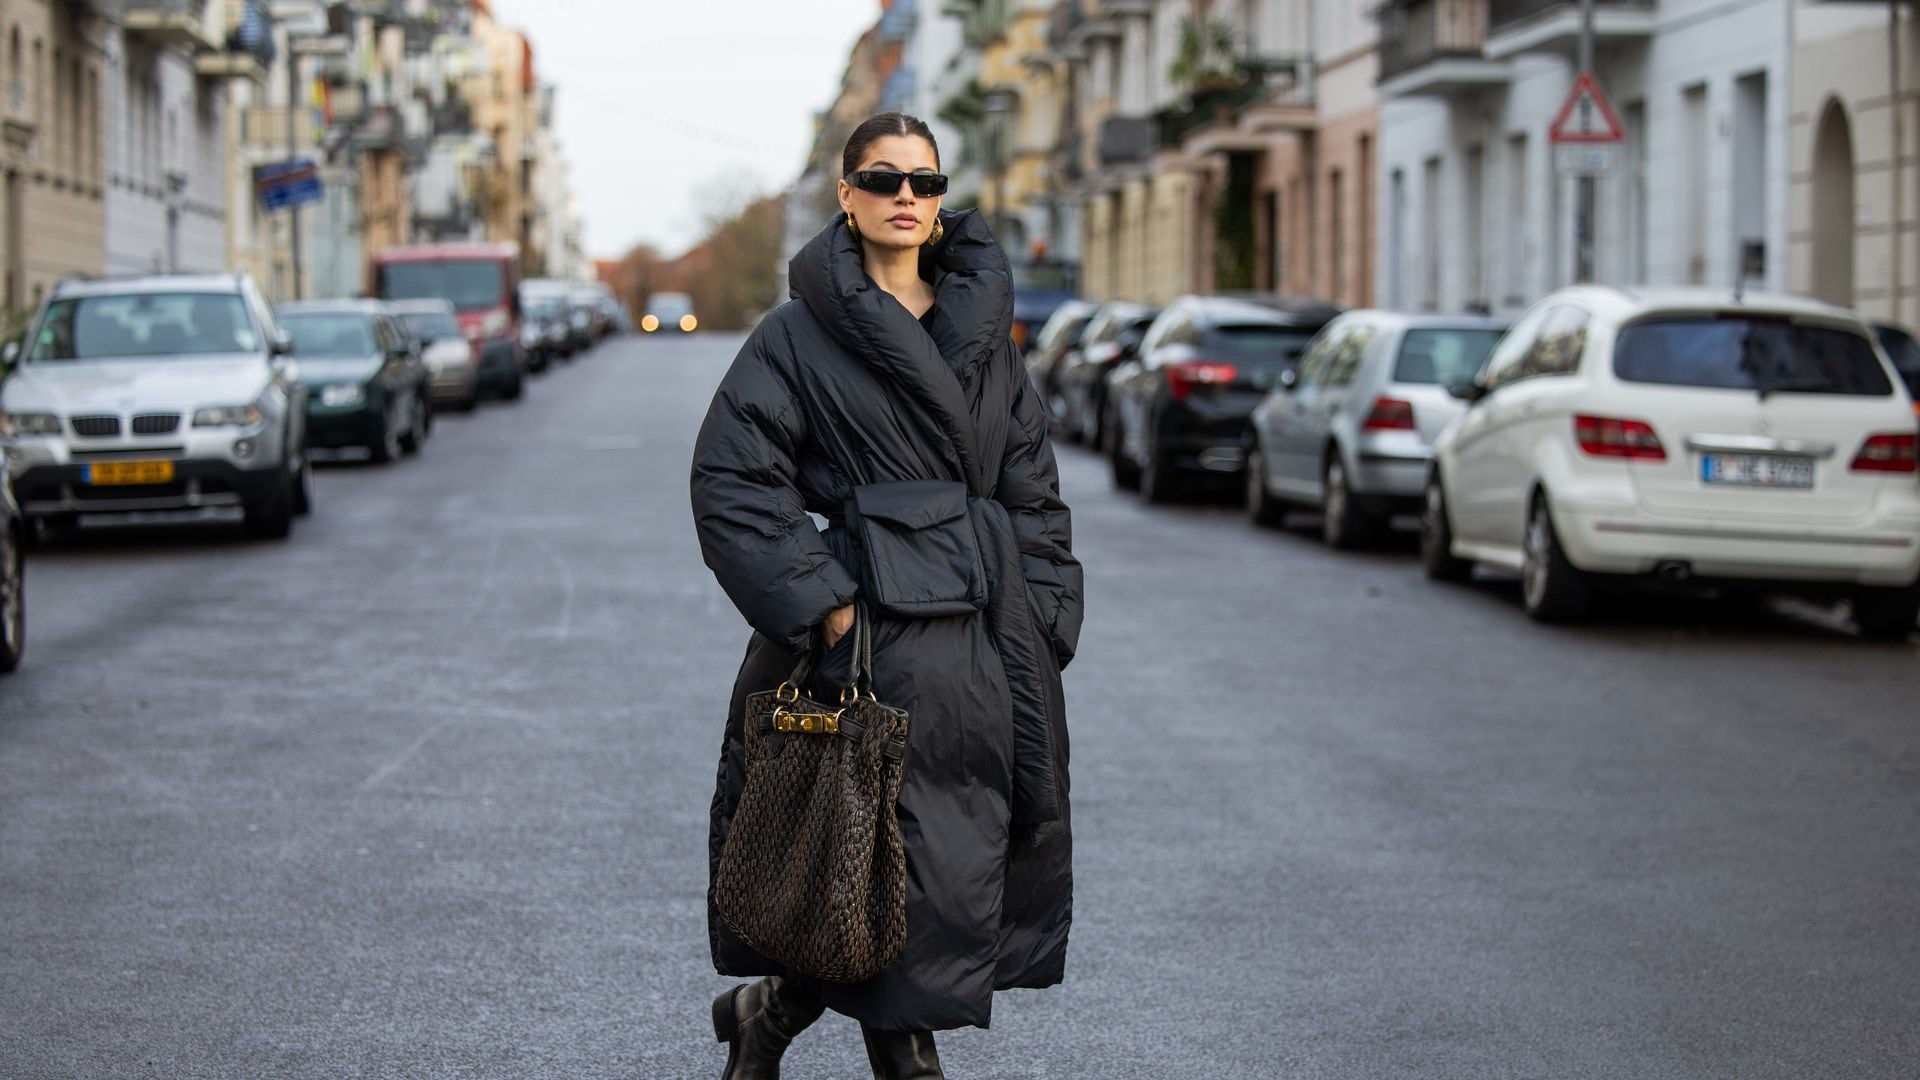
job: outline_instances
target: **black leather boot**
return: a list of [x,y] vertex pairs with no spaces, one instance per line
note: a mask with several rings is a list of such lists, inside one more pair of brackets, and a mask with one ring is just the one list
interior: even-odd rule
[[816,997],[778,978],[769,976],[756,983],[742,984],[720,995],[712,1005],[716,1039],[731,1045],[722,1080],[778,1080],[780,1059],[793,1038],[822,1015],[825,1006]]
[[875,1080],[945,1080],[931,1032],[901,1032],[878,1030],[863,1025],[863,1035]]

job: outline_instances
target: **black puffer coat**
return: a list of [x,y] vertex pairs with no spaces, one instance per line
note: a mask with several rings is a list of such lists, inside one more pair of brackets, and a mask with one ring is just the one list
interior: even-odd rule
[[[862,596],[874,620],[874,680],[880,700],[911,712],[909,755],[898,812],[908,860],[908,940],[899,958],[876,978],[852,986],[803,981],[837,1011],[886,1030],[928,1030],[988,1024],[993,990],[1054,985],[1062,979],[1072,906],[1067,736],[1059,672],[1074,650],[1082,615],[1082,585],[1043,414],[1009,339],[1012,293],[1007,261],[978,215],[942,214],[946,232],[938,249],[922,250],[922,274],[936,286],[936,310],[927,328],[864,274],[858,242],[839,219],[813,239],[790,263],[793,300],[770,313],[750,336],[716,394],[695,447],[691,488],[698,534],[707,564],[754,630],[732,697],[712,811],[710,859],[717,864],[743,782],[742,708],[746,695],[775,687],[787,676],[829,612]],[[709,893],[709,925],[715,967],[724,975],[791,975],[726,932]],[[859,531],[844,526],[857,488],[863,496]],[[910,487],[864,488],[899,481],[946,481]],[[809,511],[833,522],[821,531]]]

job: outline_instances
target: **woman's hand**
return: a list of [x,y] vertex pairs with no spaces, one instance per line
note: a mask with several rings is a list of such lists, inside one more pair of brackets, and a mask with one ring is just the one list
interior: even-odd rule
[[834,647],[842,637],[853,628],[855,620],[855,608],[849,605],[835,610],[828,615],[822,626],[825,644],[829,648]]

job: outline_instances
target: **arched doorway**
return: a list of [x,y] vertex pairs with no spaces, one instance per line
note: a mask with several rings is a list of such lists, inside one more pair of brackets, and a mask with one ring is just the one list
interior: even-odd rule
[[1853,147],[1848,116],[1838,100],[1828,99],[1815,132],[1812,189],[1812,262],[1811,295],[1846,308],[1854,306],[1855,231],[1856,227]]

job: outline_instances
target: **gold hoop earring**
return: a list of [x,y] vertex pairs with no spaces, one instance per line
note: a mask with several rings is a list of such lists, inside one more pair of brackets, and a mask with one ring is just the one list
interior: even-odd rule
[[937,245],[944,235],[944,226],[937,218],[928,240],[924,243],[929,247]]
[[849,211],[845,214],[848,231],[856,238],[860,237],[860,233],[854,215]]

